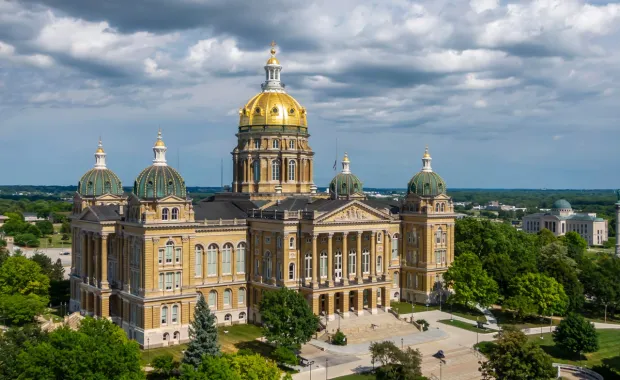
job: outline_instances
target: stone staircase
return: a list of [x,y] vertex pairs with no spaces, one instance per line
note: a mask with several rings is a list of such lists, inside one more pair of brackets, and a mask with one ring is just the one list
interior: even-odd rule
[[[349,317],[340,320],[340,330],[347,336],[348,344],[352,344],[369,341],[382,340],[389,336],[410,334],[420,332],[414,325],[400,320],[391,314],[379,309],[376,315],[371,314],[368,310],[364,310],[361,315],[354,315],[352,312]],[[329,333],[332,334],[337,330],[338,324],[337,319],[333,321],[329,321],[328,328]]]

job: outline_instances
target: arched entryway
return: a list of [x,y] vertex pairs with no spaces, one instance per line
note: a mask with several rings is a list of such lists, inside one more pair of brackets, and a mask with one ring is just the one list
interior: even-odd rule
[[325,315],[327,312],[327,297],[325,294],[321,294],[319,297],[319,314],[321,315]]
[[371,294],[369,289],[364,289],[363,292],[363,308],[368,308],[369,306]]

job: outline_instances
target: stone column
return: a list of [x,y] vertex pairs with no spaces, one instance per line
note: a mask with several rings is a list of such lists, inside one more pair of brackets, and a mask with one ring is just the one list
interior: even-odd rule
[[93,286],[98,287],[99,282],[101,279],[100,274],[101,266],[99,261],[100,259],[101,245],[102,239],[101,241],[101,236],[98,232],[94,236],[94,255],[93,259],[94,265],[94,281]]
[[[332,251],[333,251],[332,247],[333,241],[333,233],[329,233],[328,236],[327,258],[328,260],[327,282],[328,286],[332,286],[333,284],[332,280],[333,270],[333,255]],[[332,309],[332,313],[333,315],[333,311]]]
[[362,241],[362,232],[358,230],[356,239],[357,239],[356,263],[356,275],[357,283],[362,283],[363,281],[362,264],[362,251],[361,253],[362,247],[361,245]]
[[349,291],[344,291],[340,294],[342,294],[342,308],[341,312],[343,318],[348,318],[349,316],[350,305],[349,304]]
[[348,234],[347,232],[343,232],[342,243],[342,271],[343,269],[342,277],[342,283],[343,285],[347,285],[349,284],[349,280],[348,257],[347,247],[348,241]]
[[254,258],[255,262],[258,260],[258,265],[256,269],[258,273],[254,274],[258,277],[258,281],[262,282],[262,275],[263,271],[262,264],[262,257],[264,253],[264,239],[262,231],[258,232],[259,242],[259,254],[258,256]]
[[363,289],[358,289],[356,292],[356,300],[355,311],[357,316],[363,315],[363,305],[364,307],[363,298]]
[[[256,248],[255,238],[256,232],[250,230],[248,243],[246,246],[246,252],[247,250],[246,259],[246,272],[248,275],[250,280],[253,280],[254,274],[254,269],[253,271],[254,263],[253,264],[254,256],[254,252]],[[249,264],[249,269],[248,267]]]
[[314,288],[318,288],[319,286],[318,263],[318,259],[317,244],[318,234],[313,234],[312,237],[312,287]]
[[335,310],[335,294],[326,294],[327,309],[326,311],[327,319],[331,321],[335,319],[335,314],[334,316]]
[[376,314],[378,313],[377,306],[377,291],[375,288],[371,288],[370,290],[369,288],[369,298],[368,303],[371,314]]
[[376,270],[377,262],[376,245],[376,241],[377,233],[374,231],[372,231],[370,237],[371,241],[370,248],[370,277],[373,282],[376,282]]
[[102,234],[101,239],[101,270],[100,287],[103,289],[109,289],[108,276],[108,234]]
[[80,253],[81,257],[81,261],[80,276],[83,280],[83,282],[88,282],[85,280],[88,276],[87,270],[88,272],[87,259],[88,252],[87,243],[87,235],[85,232],[81,232],[80,237],[81,251]]
[[384,238],[383,243],[384,267],[382,271],[383,273],[387,274],[392,260],[392,252],[391,247],[392,249],[391,243],[392,243],[390,234],[388,230],[384,230],[386,231],[383,231],[383,236]]
[[[218,246],[218,248],[216,258],[216,264],[218,280],[218,284],[222,282],[222,256],[223,246]],[[219,301],[219,296],[218,298],[218,303]]]
[[90,284],[92,283],[93,273],[93,264],[92,260],[94,244],[93,243],[94,237],[92,232],[88,232],[87,243],[87,253],[86,257],[87,263],[87,283]]
[[[278,238],[281,238],[280,237],[279,233],[276,233],[272,236],[275,240],[275,244],[276,248],[272,257],[271,264],[271,270],[272,276],[269,283],[274,285],[277,283],[278,265],[280,261],[278,258],[280,257],[282,250],[283,249],[278,247]],[[282,248],[284,245],[284,241],[282,241]]]

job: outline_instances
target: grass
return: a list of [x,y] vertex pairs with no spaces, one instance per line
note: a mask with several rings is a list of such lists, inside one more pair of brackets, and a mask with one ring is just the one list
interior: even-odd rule
[[[395,310],[399,314],[409,314],[413,312],[415,313],[427,311],[427,308],[425,304],[421,304],[417,303],[415,304],[415,308],[413,308],[411,303],[403,302],[392,302],[390,303],[390,307]],[[428,311],[436,310],[439,310],[439,305],[428,305]]]
[[350,374],[352,375],[348,375],[340,377],[335,378],[335,380],[369,380],[373,379],[374,380],[376,378],[375,375],[371,374]]
[[[64,248],[71,249],[71,234],[66,234],[69,236],[69,240],[61,240],[63,235],[59,232],[60,230],[61,224],[54,224],[54,231],[55,233],[49,236],[46,236],[39,239],[40,244],[38,248],[44,249],[45,248]],[[49,238],[51,238],[51,243],[49,242]]]
[[[548,354],[552,357],[553,362],[569,364],[588,367],[604,375],[605,379],[616,379],[620,378],[620,330],[612,329],[599,329],[597,332],[599,339],[599,350],[593,353],[589,353],[582,355],[581,360],[573,354],[563,351],[560,347],[556,346],[552,338],[552,334],[548,333],[543,333],[543,339],[541,339],[539,334],[529,335],[528,339],[538,345]],[[482,342],[476,345],[482,354],[488,355],[494,347],[494,342]]]
[[447,319],[445,320],[439,320],[438,322],[448,325],[456,327],[473,332],[481,333],[483,334],[496,332],[496,330],[490,329],[481,329],[475,326],[474,324],[465,322],[458,320],[453,320]]
[[[491,311],[496,318],[500,326],[510,326],[519,329],[542,327],[549,326],[549,318],[541,318],[537,316],[533,316],[521,318],[522,317],[516,317],[512,312],[498,309],[495,309]],[[552,324],[557,326],[561,321],[557,319],[553,319]]]
[[598,307],[590,303],[586,303],[581,311],[582,315],[592,322],[605,323],[620,324],[620,315],[611,315],[611,308],[608,308],[607,317],[605,321],[605,316],[604,307]]
[[444,305],[443,311],[450,312],[455,315],[464,318],[474,321],[487,321],[483,313],[477,309],[455,304],[456,305]]

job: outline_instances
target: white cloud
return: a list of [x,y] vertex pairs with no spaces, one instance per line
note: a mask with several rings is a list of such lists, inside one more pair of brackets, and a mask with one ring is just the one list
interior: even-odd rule
[[485,11],[490,10],[496,9],[499,5],[499,0],[470,0],[470,5],[473,10],[477,13],[481,13]]
[[0,59],[4,59],[11,62],[19,64],[25,64],[41,68],[46,68],[51,66],[54,64],[54,60],[50,57],[46,55],[40,54],[35,54],[25,55],[17,53],[15,47],[9,44],[0,41]]

